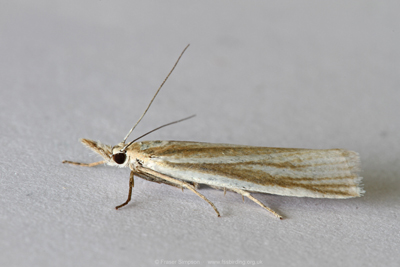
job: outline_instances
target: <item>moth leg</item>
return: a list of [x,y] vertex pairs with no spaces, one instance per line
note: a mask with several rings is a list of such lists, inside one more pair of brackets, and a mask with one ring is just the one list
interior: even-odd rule
[[[147,175],[148,176],[141,174],[137,174],[137,176],[141,178],[151,182],[155,182],[160,184],[164,184],[175,187],[181,189],[183,189],[183,187],[174,183],[169,182],[159,178],[155,177],[151,177]],[[194,182],[186,182],[192,185],[197,189],[199,188],[199,184]]]
[[[196,189],[199,189],[200,188],[199,183],[193,182],[185,182],[191,185]],[[182,189],[182,193],[183,191],[183,187],[181,187]]]
[[127,200],[122,204],[118,206],[114,207],[117,209],[118,209],[126,205],[130,202],[132,193],[132,189],[134,186],[134,173],[132,170],[130,174],[129,187],[129,191]]
[[84,163],[74,162],[65,160],[61,162],[63,163],[67,163],[69,164],[82,166],[89,167],[93,167],[101,164],[105,164],[107,162],[105,161],[101,161],[90,163]]
[[137,167],[137,169],[141,172],[163,179],[171,183],[173,183],[182,187],[183,188],[184,187],[190,190],[207,202],[211,205],[219,217],[220,217],[220,213],[219,212],[213,203],[210,201],[203,195],[196,190],[194,186],[186,182],[178,180],[168,176],[146,168],[141,167]]
[[262,207],[273,214],[275,216],[280,219],[282,219],[282,216],[277,213],[268,207],[266,206],[258,200],[252,196],[251,196],[249,192],[239,189],[235,189],[231,188],[230,190],[242,195],[243,198],[245,196]]

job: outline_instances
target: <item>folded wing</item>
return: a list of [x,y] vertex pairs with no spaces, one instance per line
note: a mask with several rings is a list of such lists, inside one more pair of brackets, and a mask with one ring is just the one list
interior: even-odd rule
[[358,153],[342,149],[329,149],[323,150],[279,148],[258,147],[190,142],[166,141],[148,141],[139,143],[141,152],[150,158],[144,162],[144,167],[152,169],[163,174],[183,180],[199,183],[222,188],[237,188],[248,191],[259,192],[290,196],[324,198],[348,198],[361,196],[364,192],[361,185],[362,179],[359,175],[359,167],[360,163]]

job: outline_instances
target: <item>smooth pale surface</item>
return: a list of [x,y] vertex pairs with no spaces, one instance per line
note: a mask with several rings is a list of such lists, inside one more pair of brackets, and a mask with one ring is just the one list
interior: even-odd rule
[[[211,260],[231,266],[263,262],[263,266],[396,266],[400,261],[400,166],[399,125],[400,74],[400,25],[398,1],[345,1],[322,3],[318,1],[298,1],[284,4],[280,1],[63,1],[3,1],[0,8],[0,127],[2,152],[0,156],[0,266],[152,266],[157,264],[186,265],[182,261],[190,259],[195,266],[212,266]],[[314,199],[255,194],[257,198],[286,218],[281,222],[247,199],[243,204],[240,195],[209,189],[201,190],[218,208],[222,215],[219,219],[208,204],[189,191],[136,179],[132,203],[118,212],[113,207],[125,201],[128,191],[129,170],[99,166],[91,169],[60,164],[63,159],[90,162],[100,159],[78,142],[78,138],[91,138],[112,145],[120,142],[141,113],[187,43],[192,44],[132,138],[165,123],[197,113],[195,118],[152,134],[147,140],[180,140],[283,147],[324,148],[344,148],[360,152],[366,193],[363,198],[344,200]]]

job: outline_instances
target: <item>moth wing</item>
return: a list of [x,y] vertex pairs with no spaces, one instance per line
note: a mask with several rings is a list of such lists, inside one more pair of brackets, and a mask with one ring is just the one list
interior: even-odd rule
[[323,150],[259,147],[191,142],[165,141],[147,141],[140,143],[140,152],[149,159],[143,162],[145,167],[174,178],[221,188],[237,188],[248,191],[268,193],[288,196],[326,198],[348,198],[361,196],[364,192],[361,183],[362,178],[358,175],[360,162],[358,153],[342,149],[327,149]]

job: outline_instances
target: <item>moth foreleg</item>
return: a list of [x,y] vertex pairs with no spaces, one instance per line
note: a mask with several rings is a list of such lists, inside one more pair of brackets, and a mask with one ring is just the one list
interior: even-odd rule
[[101,164],[105,164],[107,162],[105,161],[101,161],[90,163],[86,163],[74,162],[65,160],[63,161],[62,162],[62,163],[66,163],[76,165],[87,167],[93,167]]
[[168,176],[146,168],[140,167],[136,168],[141,172],[160,178],[168,182],[173,183],[179,186],[184,187],[190,190],[207,202],[211,205],[219,217],[220,217],[220,213],[219,212],[213,203],[210,201],[203,195],[196,190],[194,186],[188,183]]
[[270,212],[275,216],[280,219],[283,217],[270,208],[266,206],[258,200],[252,196],[251,196],[249,192],[239,189],[235,189],[232,188],[228,189],[242,195],[242,197],[245,196],[265,209]]
[[132,193],[132,189],[134,186],[134,173],[132,170],[130,174],[129,187],[129,191],[127,200],[122,204],[118,206],[114,207],[117,209],[118,209],[126,205],[130,202]]

